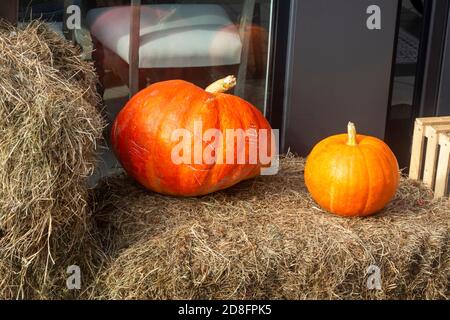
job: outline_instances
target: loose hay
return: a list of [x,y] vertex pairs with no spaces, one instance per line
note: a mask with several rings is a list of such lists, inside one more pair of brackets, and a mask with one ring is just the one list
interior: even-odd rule
[[97,78],[92,65],[80,60],[80,52],[41,22],[34,22],[20,30],[4,24],[0,25],[0,224],[0,298],[49,298],[66,296],[65,288],[66,268],[74,263],[84,268],[86,278],[92,264],[90,260],[95,253],[95,245],[90,241],[91,215],[88,210],[86,177],[93,171],[96,157],[95,152],[97,141],[101,136],[104,123],[97,106],[100,99],[95,91]]
[[[450,206],[447,200],[434,201],[429,191],[416,183],[403,178],[396,198],[382,213],[372,218],[358,219],[347,219],[334,216],[319,209],[308,194],[303,181],[304,161],[298,158],[288,157],[282,161],[282,172],[278,175],[245,182],[229,190],[200,198],[187,199],[166,197],[146,191],[125,176],[109,178],[96,191],[97,211],[96,218],[103,235],[103,243],[109,256],[109,263],[97,281],[97,295],[102,298],[125,299],[334,299],[449,299],[449,256]],[[368,290],[367,285],[367,268],[373,264],[381,269],[382,290]]]

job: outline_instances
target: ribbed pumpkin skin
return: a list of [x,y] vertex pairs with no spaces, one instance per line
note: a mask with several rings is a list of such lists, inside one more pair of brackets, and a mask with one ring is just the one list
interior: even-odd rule
[[396,158],[388,146],[382,141],[373,137],[361,135],[357,135],[356,139],[357,145],[353,146],[347,144],[349,135],[343,134],[327,138],[316,145],[307,160],[305,168],[305,183],[314,200],[324,209],[335,214],[348,217],[357,216],[367,216],[376,213],[385,207],[395,194],[399,183],[399,168]]
[[[222,93],[210,93],[190,83],[179,80],[173,80],[153,84],[135,95],[120,112],[113,125],[111,136],[113,150],[127,173],[147,188],[161,194],[177,196],[198,196],[207,194],[230,187],[241,181],[260,175],[261,164],[225,164],[225,151],[223,164],[174,164],[171,157],[173,148],[180,143],[171,140],[173,130],[185,128],[194,134],[194,122],[202,121],[203,133],[208,129],[219,129],[225,135],[227,129],[270,129],[270,125],[258,109],[238,97]],[[248,140],[247,138],[245,151],[235,149],[235,161],[239,152],[244,152],[248,155]],[[203,141],[202,152],[209,147],[209,143]],[[268,155],[271,152],[269,144]],[[218,149],[216,154],[222,154]],[[224,149],[228,148],[225,142]]]

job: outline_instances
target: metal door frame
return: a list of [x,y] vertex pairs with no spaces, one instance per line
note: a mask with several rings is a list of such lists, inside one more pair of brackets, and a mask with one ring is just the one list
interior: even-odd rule
[[424,12],[423,29],[419,51],[414,98],[413,103],[413,120],[418,117],[423,117],[450,114],[450,25],[449,21],[450,13],[450,0],[425,0]]

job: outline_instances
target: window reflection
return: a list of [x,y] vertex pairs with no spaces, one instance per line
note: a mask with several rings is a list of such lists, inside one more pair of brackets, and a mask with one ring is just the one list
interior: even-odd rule
[[[234,93],[250,101],[263,110],[265,106],[270,22],[272,0],[197,1],[161,1],[141,1],[139,52],[139,87],[142,88],[152,83],[169,79],[183,79],[204,87],[216,80],[229,74],[237,75],[239,83]],[[109,115],[112,119],[119,108],[112,103],[110,109],[107,102],[121,96],[127,97],[130,69],[130,28],[131,12],[130,1],[119,0],[73,1],[57,1],[35,0],[33,1],[20,1],[20,16],[22,21],[39,18],[48,21],[54,30],[71,39],[84,49],[84,58],[94,60],[100,78]],[[83,14],[81,30],[76,30],[69,37],[63,30],[64,9],[71,4],[79,5]]]
[[418,59],[421,34],[423,29],[423,0],[404,0],[402,4],[399,27],[396,61],[391,106],[387,125],[386,140],[392,148],[397,157],[401,167],[406,167],[409,165],[410,153],[410,144],[404,141],[412,141],[412,128],[414,121],[413,101],[414,97],[416,78],[416,71]]
[[[213,82],[228,75],[235,75],[238,79],[238,84],[233,93],[249,101],[264,112],[267,104],[269,42],[272,14],[273,0],[177,0],[141,1],[140,9],[139,40],[139,59],[137,64],[130,63],[130,48],[133,48],[130,33],[130,27],[132,19],[132,7],[130,1],[118,0],[21,0],[19,4],[20,10],[19,19],[23,23],[32,19],[42,19],[48,22],[53,29],[81,48],[83,59],[92,60],[96,67],[100,82],[99,90],[103,97],[104,110],[111,124],[129,98],[131,82],[130,73],[136,75],[133,70],[137,71],[139,89],[156,82],[172,79],[183,79],[205,88]],[[69,31],[63,22],[68,17],[65,13],[68,5],[78,5],[81,11],[81,28]],[[118,165],[110,150],[105,150],[100,176],[111,173]]]

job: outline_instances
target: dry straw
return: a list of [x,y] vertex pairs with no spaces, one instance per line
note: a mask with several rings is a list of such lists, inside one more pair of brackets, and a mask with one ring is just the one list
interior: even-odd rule
[[81,265],[89,274],[96,248],[91,241],[91,215],[88,209],[86,178],[93,170],[96,157],[94,152],[104,124],[97,106],[99,99],[95,91],[97,79],[92,65],[80,60],[80,51],[40,22],[34,22],[20,29],[4,24],[0,26],[0,251],[0,298],[47,298],[71,296],[65,289],[66,267],[72,264]]
[[[108,179],[97,190],[97,220],[103,236],[103,244],[109,256],[108,266],[97,281],[97,296],[104,298],[193,299],[243,299],[283,298],[292,299],[420,299],[424,298],[435,299],[449,298],[449,258],[450,205],[446,200],[434,201],[430,192],[414,182],[403,178],[396,199],[378,216],[362,219],[344,219],[324,212],[312,201],[305,188],[303,178],[304,161],[300,158],[288,157],[282,160],[282,172],[278,175],[248,181],[228,190],[200,198],[187,199],[166,197],[146,191],[125,176]],[[368,290],[366,269],[373,264],[381,269],[382,290]]]

